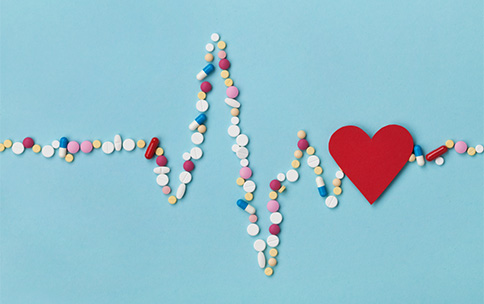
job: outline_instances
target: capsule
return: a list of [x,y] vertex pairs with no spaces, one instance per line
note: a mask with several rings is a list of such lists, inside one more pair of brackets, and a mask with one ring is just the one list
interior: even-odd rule
[[425,161],[421,147],[419,145],[415,145],[414,148],[414,153],[416,157],[417,164],[420,166],[424,166],[425,162]]
[[430,162],[431,161],[435,160],[435,159],[444,154],[448,151],[448,148],[444,145],[443,145],[438,148],[430,152],[426,155],[426,160]]
[[237,205],[242,209],[248,213],[251,214],[255,214],[256,211],[255,208],[243,200],[241,199],[240,198],[237,202]]
[[149,145],[145,153],[145,157],[146,159],[150,159],[154,156],[156,149],[157,148],[159,143],[159,139],[155,137],[154,136],[151,140]]
[[321,197],[323,197],[327,196],[327,190],[326,190],[323,178],[321,176],[317,176],[316,178],[316,182],[318,189],[318,191]]
[[202,80],[206,77],[211,73],[213,72],[215,68],[214,68],[213,64],[209,64],[203,68],[197,75],[196,77],[198,80]]
[[120,151],[122,147],[122,140],[120,135],[118,134],[116,135],[115,135],[114,139],[114,143],[115,149],[116,151]]
[[62,137],[60,140],[59,151],[59,157],[61,158],[65,158],[67,153],[67,151],[68,139],[66,137]]
[[199,126],[205,122],[207,118],[205,114],[201,113],[203,114],[198,115],[193,122],[189,125],[189,129],[193,131],[199,127]]

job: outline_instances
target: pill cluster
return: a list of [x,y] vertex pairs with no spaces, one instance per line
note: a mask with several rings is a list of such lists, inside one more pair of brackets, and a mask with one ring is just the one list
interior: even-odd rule
[[409,162],[413,162],[416,160],[419,166],[425,166],[425,160],[429,161],[427,162],[435,161],[436,164],[440,166],[444,164],[444,160],[443,155],[450,149],[455,148],[455,151],[460,154],[463,154],[467,152],[468,155],[473,156],[477,153],[480,154],[484,152],[484,146],[481,144],[479,144],[474,147],[468,147],[464,141],[459,141],[454,144],[454,141],[449,139],[445,143],[445,144],[433,150],[424,156],[421,146],[417,145],[414,146],[414,153],[409,157]]

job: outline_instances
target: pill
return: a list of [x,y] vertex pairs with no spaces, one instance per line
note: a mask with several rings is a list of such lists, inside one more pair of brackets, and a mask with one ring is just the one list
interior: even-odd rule
[[219,67],[223,70],[228,70],[230,67],[230,61],[227,59],[223,59],[219,61]]
[[267,239],[267,245],[271,247],[276,247],[278,246],[280,241],[278,236],[274,235],[270,235]]
[[233,80],[229,78],[227,78],[224,82],[225,85],[228,86],[232,86],[233,84]]
[[191,182],[192,178],[192,174],[190,172],[184,171],[180,173],[179,178],[180,182],[184,184],[187,184]]
[[268,202],[267,207],[268,211],[272,213],[278,211],[280,206],[278,202],[275,200],[273,199]]
[[162,192],[165,194],[169,194],[171,192],[171,188],[169,186],[165,186],[162,188]]
[[306,137],[306,132],[302,130],[298,131],[297,134],[298,138],[303,139]]
[[247,231],[250,236],[255,236],[260,233],[259,232],[260,229],[258,225],[251,223],[253,224],[249,224],[247,228]]
[[254,192],[256,188],[256,184],[253,181],[249,180],[244,183],[243,188],[245,192],[250,192],[250,193]]
[[102,144],[102,151],[106,154],[111,154],[114,150],[114,144],[111,142],[107,141]]
[[204,138],[203,134],[199,133],[200,132],[196,132],[192,134],[191,139],[192,143],[196,144],[194,145],[198,145],[202,143],[203,143],[204,139]]
[[221,60],[222,59],[226,58],[227,55],[225,51],[222,50],[218,52],[218,56]]
[[253,195],[252,193],[248,192],[244,195],[245,200],[248,201],[252,201],[254,196]]
[[317,167],[320,163],[320,161],[319,157],[315,155],[311,155],[307,160],[307,165],[308,163],[309,167],[313,168]]
[[280,228],[278,224],[273,224],[269,227],[269,231],[272,235],[276,235],[280,233]]
[[49,145],[47,145],[42,148],[42,155],[47,158],[49,158],[53,156],[55,151],[53,147]]
[[22,143],[25,149],[26,148],[32,148],[34,145],[34,141],[31,137],[28,137],[24,138],[24,139]]
[[93,148],[97,149],[101,148],[101,141],[99,140],[94,140],[93,143]]
[[246,146],[249,142],[249,140],[248,136],[244,134],[241,134],[237,136],[236,141],[237,144],[242,147]]
[[281,213],[277,212],[273,212],[270,216],[270,221],[274,224],[279,224],[281,223],[283,218]]
[[419,166],[423,166],[425,165],[425,161],[421,147],[419,145],[415,145],[414,148],[414,153],[416,157],[417,162]]
[[475,149],[478,154],[480,154],[484,152],[484,146],[479,144],[480,145],[476,145]]
[[336,195],[340,195],[342,193],[342,189],[340,187],[336,187],[333,189],[333,193]]
[[159,143],[159,139],[155,137],[153,137],[150,142],[146,150],[145,154],[145,158],[147,159],[151,159],[154,155],[157,147],[158,147]]
[[186,184],[182,184],[184,183],[180,184],[177,190],[176,194],[176,198],[179,200],[183,198],[185,194],[186,190]]
[[[215,49],[215,46],[211,43],[207,43],[205,47],[206,51],[211,52]],[[198,80],[198,77],[197,78]]]
[[165,174],[159,174],[156,179],[156,181],[159,186],[163,186],[167,185],[169,181],[169,177]]
[[245,167],[241,168],[239,172],[240,176],[241,177],[245,179],[249,179],[252,175],[252,170],[248,167]]
[[264,272],[266,275],[267,276],[272,276],[273,272],[273,269],[269,267],[267,267],[264,271]]
[[220,76],[221,74],[221,77],[225,79],[229,77],[230,73],[228,72],[230,71],[225,70],[221,71]]
[[435,159],[435,163],[440,166],[443,165],[444,161],[444,158],[440,156]]
[[233,117],[231,118],[231,122],[234,126],[235,125],[239,124],[240,120],[238,117]]
[[238,108],[240,107],[240,103],[236,100],[231,98],[225,98],[225,103],[230,106],[234,108]]
[[229,86],[226,90],[226,93],[227,97],[232,98],[236,98],[238,96],[239,92],[237,87],[233,86]]
[[444,145],[441,146],[430,152],[426,155],[426,160],[428,161],[432,161],[436,159],[438,157],[442,155],[448,151],[448,148]]
[[274,248],[270,250],[269,253],[272,257],[276,257],[278,254],[278,250]]
[[206,58],[204,59],[208,62],[212,62],[214,58],[214,57],[211,53],[207,53],[204,58]]
[[256,251],[261,252],[265,250],[266,248],[266,244],[264,240],[260,239],[259,239],[254,242],[253,246]]
[[205,114],[201,113],[203,114],[199,114],[195,119],[189,126],[189,129],[192,131],[196,130],[198,126],[199,126],[205,122],[207,118]]
[[328,208],[335,208],[338,204],[338,200],[335,196],[331,195],[326,198],[325,203]]
[[[205,93],[207,93],[211,91],[212,89],[212,84],[211,86],[210,82],[206,81],[204,83],[203,81],[201,85],[200,88],[201,86],[201,91]],[[202,99],[206,99],[204,98],[199,98]]]
[[227,44],[223,41],[219,41],[217,44],[217,47],[222,50],[225,49],[226,45]]
[[166,157],[167,156],[161,155],[156,158],[156,164],[159,166],[166,166],[168,161]]
[[206,112],[208,110],[209,106],[208,102],[206,100],[200,99],[202,100],[198,100],[196,104],[196,109],[200,112]]
[[414,162],[416,159],[415,153],[414,155],[413,152],[409,158],[409,162]]
[[250,214],[255,214],[256,210],[255,208],[243,200],[242,199],[238,199],[240,200],[237,200],[237,206],[243,210]]
[[250,164],[249,163],[248,159],[241,159],[240,164],[241,166],[246,167]]
[[116,136],[115,134],[114,141],[115,150],[117,151],[121,151],[122,147],[122,140],[120,135],[118,133]]
[[235,154],[241,147],[239,145],[236,144],[232,145],[231,151],[232,150]]
[[72,154],[68,153],[65,158],[66,162],[71,163],[72,161],[73,163],[74,157]]
[[467,150],[467,145],[466,143],[462,141],[459,141],[455,143],[455,151],[460,154],[462,154],[466,152]]
[[337,170],[335,174],[336,178],[341,179],[343,179],[345,175],[344,174],[341,170]]
[[196,160],[200,159],[203,155],[203,153],[202,149],[198,147],[195,147],[191,149],[190,152],[191,157]]
[[276,191],[280,189],[281,187],[281,182],[279,180],[275,179],[270,182],[270,186],[271,190]]
[[191,157],[190,153],[186,152],[185,151],[182,155],[183,160],[184,160],[186,161],[191,159]]
[[450,149],[454,147],[454,143],[453,141],[449,139],[450,140],[447,140],[445,144],[448,149]]
[[215,33],[211,34],[211,40],[215,42],[217,42],[220,38],[219,34],[218,33]]
[[305,139],[300,139],[297,144],[298,148],[303,151],[307,149],[309,146],[309,142]]
[[80,147],[79,143],[75,141],[71,141],[68,143],[67,150],[68,152],[72,154],[76,154],[79,151]]
[[237,178],[236,183],[237,185],[242,186],[244,186],[242,185],[246,182],[245,181],[242,177],[238,177],[240,178]]
[[269,266],[272,266],[273,267],[277,265],[277,260],[274,258],[270,258],[268,261]]
[[321,175],[323,172],[323,170],[321,166],[318,166],[314,168],[314,173],[317,175]]
[[54,149],[58,149],[60,147],[60,143],[59,140],[56,140],[52,141],[51,145]]
[[298,180],[299,176],[298,172],[296,170],[292,169],[290,170],[286,173],[286,177],[289,182],[294,182]]
[[473,156],[476,154],[476,151],[474,147],[469,147],[467,150],[468,155]]
[[257,215],[253,214],[249,216],[249,221],[253,223],[257,222],[258,218]]
[[237,137],[240,133],[240,128],[236,125],[232,125],[228,128],[228,132],[229,136],[233,137]]
[[24,145],[20,142],[15,142],[14,144],[13,142],[12,148],[12,152],[15,154],[19,155],[23,153],[25,149]]
[[155,151],[155,155],[160,156],[161,156],[165,153],[164,152],[163,148],[159,147],[157,147]]
[[315,151],[314,147],[310,147],[312,146],[308,147],[306,150],[306,152],[308,155],[312,155],[316,152]]
[[291,165],[294,169],[295,167],[295,169],[300,167],[300,162],[298,160],[293,160],[291,163]]
[[203,99],[203,101],[206,97],[206,93],[202,92],[199,92],[197,95],[198,99]]
[[341,184],[341,180],[337,178],[335,178],[332,183],[334,185],[332,186],[339,187]]
[[168,202],[173,205],[173,203],[174,205],[177,201],[176,197],[172,195],[172,197],[171,195],[168,199]]
[[203,134],[205,133],[207,129],[205,125],[201,124],[203,125],[200,125],[197,129],[198,132],[202,134]]
[[244,147],[241,147],[236,153],[237,157],[240,159],[244,159],[248,157],[249,153],[248,149]]
[[266,264],[266,260],[265,256],[263,252],[258,252],[258,264],[260,268],[264,268]]
[[302,158],[303,154],[304,153],[300,150],[296,150],[294,153],[295,158],[299,159]]
[[32,147],[32,151],[35,153],[39,153],[41,150],[41,146],[37,144],[36,144]]
[[132,151],[134,150],[136,146],[134,140],[132,139],[127,139],[123,141],[123,149],[127,151]]
[[287,188],[283,185],[278,191],[280,193],[284,192],[286,189]]
[[153,170],[154,173],[159,174],[166,174],[170,172],[170,168],[165,166],[161,166],[159,167],[155,167]]
[[188,172],[189,172],[193,171],[195,167],[194,163],[190,160],[186,160],[188,161],[185,161],[183,165],[183,169]]
[[269,193],[269,197],[272,201],[273,200],[277,199],[278,195],[276,191],[272,191]]
[[232,116],[238,116],[240,112],[238,108],[232,108],[230,112]]
[[317,185],[318,191],[321,197],[323,197],[327,196],[327,192],[323,178],[321,176],[317,176],[315,180]]
[[67,149],[68,141],[66,137],[62,137],[59,142],[59,157],[64,159],[67,153]]
[[85,153],[90,153],[92,151],[93,147],[92,143],[88,140],[86,140],[81,143],[81,147],[80,147],[82,152]]

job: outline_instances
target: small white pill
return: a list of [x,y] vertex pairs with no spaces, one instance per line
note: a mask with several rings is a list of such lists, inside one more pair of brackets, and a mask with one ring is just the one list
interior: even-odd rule
[[160,166],[162,167],[157,167],[153,169],[153,172],[157,174],[166,174],[170,172],[170,168],[165,166]]
[[278,237],[279,236],[274,235],[270,235],[267,239],[267,245],[269,245],[271,247],[276,247],[278,246],[280,241]]
[[475,149],[478,154],[480,154],[484,152],[484,146],[479,144],[480,145],[476,145]]
[[239,108],[240,107],[240,103],[236,100],[231,98],[225,98],[225,100],[226,104],[230,106],[235,108]]
[[114,149],[115,148],[113,143],[109,141],[107,141],[102,144],[102,150],[105,154],[109,154],[113,153]]
[[156,179],[156,181],[159,186],[163,186],[167,185],[169,181],[169,177],[165,174],[159,174]]
[[191,154],[187,152],[184,152],[182,156],[183,160],[187,161],[191,159]]
[[229,136],[233,137],[237,137],[240,133],[240,128],[236,125],[232,125],[228,128],[228,132]]
[[12,147],[12,149],[11,147],[13,153],[19,155],[23,153],[25,149],[24,145],[20,142],[15,142]]
[[260,239],[259,239],[255,241],[253,247],[254,245],[254,249],[259,252],[264,251],[266,248],[266,244],[264,240]]
[[344,173],[340,170],[338,170],[335,174],[336,178],[341,179],[345,178],[344,177]]
[[286,178],[285,174],[284,173],[280,173],[277,175],[277,179],[281,182],[283,182]]
[[253,181],[249,180],[248,180],[244,183],[243,187],[244,191],[251,193],[255,191],[256,187],[256,185]]
[[250,236],[257,236],[255,235],[259,234],[260,229],[258,225],[256,224],[250,224],[249,226],[248,224],[247,231]]
[[307,165],[308,163],[309,167],[313,168],[317,167],[320,163],[320,161],[319,157],[315,155],[311,155],[307,160]]
[[186,184],[182,184],[184,183],[180,184],[177,190],[176,194],[176,198],[178,199],[182,199],[184,197],[186,189]]
[[192,176],[190,172],[184,171],[180,173],[179,178],[180,182],[184,184],[187,184],[191,182],[192,178]]
[[265,268],[266,264],[266,260],[265,256],[263,252],[258,252],[258,264],[260,268]]
[[289,182],[294,182],[298,180],[299,176],[298,172],[296,170],[292,169],[290,170],[286,173],[286,177]]
[[215,42],[217,42],[220,38],[219,34],[218,33],[215,33],[211,34],[211,40]]
[[271,213],[270,217],[270,221],[274,224],[279,224],[281,223],[283,218],[281,213],[277,212],[272,212],[274,213]]
[[207,101],[205,100],[198,100],[196,104],[196,108],[199,112],[203,112],[202,113],[207,111],[209,107],[209,105]]
[[213,51],[215,47],[214,46],[212,43],[207,43],[205,47],[206,51],[211,52]]
[[60,145],[60,144],[59,140],[55,140],[51,142],[53,143],[51,144],[54,149],[58,149]]
[[198,147],[195,147],[191,149],[190,154],[192,158],[196,160],[200,159],[203,155],[203,153],[202,149]]
[[440,156],[435,159],[435,163],[440,166],[444,164],[444,158]]
[[240,161],[240,165],[243,167],[247,167],[249,164],[249,163],[248,159],[243,159]]
[[192,142],[196,145],[198,145],[202,143],[203,143],[204,139],[204,138],[203,134],[199,133],[200,132],[196,132],[192,134],[191,138]]
[[236,143],[240,146],[245,146],[249,143],[249,139],[247,135],[243,134],[239,134],[241,135],[238,135],[236,139]]
[[119,135],[115,135],[114,139],[114,143],[115,149],[116,151],[120,151],[122,147],[122,140],[120,135],[118,134]]
[[328,208],[333,208],[337,206],[338,204],[338,200],[335,196],[331,195],[326,198],[325,203]]
[[55,151],[53,147],[49,145],[47,145],[42,148],[42,155],[47,158],[49,158],[53,156]]
[[237,157],[240,159],[244,159],[248,157],[249,153],[248,149],[244,147],[241,147],[236,153]]
[[232,150],[235,154],[241,147],[239,145],[235,144],[233,145],[232,146]]
[[135,149],[136,145],[133,139],[127,139],[123,141],[123,149],[127,151],[131,151]]
[[234,116],[234,117],[231,118],[231,122],[234,126],[235,125],[239,124],[240,120],[239,118]]

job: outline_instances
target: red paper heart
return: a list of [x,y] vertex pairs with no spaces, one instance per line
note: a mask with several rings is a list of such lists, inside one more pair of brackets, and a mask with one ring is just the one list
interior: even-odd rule
[[355,126],[346,126],[339,129],[331,136],[329,143],[329,149],[330,153],[336,162],[345,174],[372,205],[389,185],[407,162],[413,150],[413,139],[410,133],[404,128],[398,125],[389,125],[382,128],[371,138],[361,129]]

